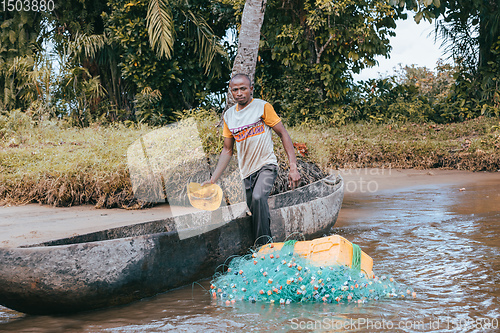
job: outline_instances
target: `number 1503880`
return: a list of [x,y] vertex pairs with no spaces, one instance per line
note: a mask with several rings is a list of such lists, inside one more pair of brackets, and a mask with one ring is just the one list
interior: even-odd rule
[[27,12],[32,11],[40,12],[53,11],[55,6],[54,1],[52,0],[0,0],[0,7],[3,11],[14,12],[16,11],[19,12],[23,11]]

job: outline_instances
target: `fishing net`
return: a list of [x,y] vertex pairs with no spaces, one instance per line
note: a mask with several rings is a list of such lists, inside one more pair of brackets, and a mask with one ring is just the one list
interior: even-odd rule
[[[289,304],[295,302],[309,302],[346,303],[350,302],[363,303],[384,298],[405,298],[417,295],[412,289],[404,286],[391,277],[381,276],[369,276],[364,272],[360,270],[360,256],[361,250],[353,243],[353,263],[350,267],[343,265],[317,266],[310,261],[294,253],[295,240],[285,242],[281,250],[268,251],[264,254],[255,251],[244,256],[232,259],[225,272],[216,274],[211,282],[210,291],[213,298],[221,300],[227,304],[240,300],[253,302],[260,301],[284,304]],[[271,243],[264,247],[274,247]]]

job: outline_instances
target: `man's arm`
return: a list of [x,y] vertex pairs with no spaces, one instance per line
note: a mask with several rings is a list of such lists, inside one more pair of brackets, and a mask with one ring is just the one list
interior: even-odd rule
[[290,187],[293,189],[297,186],[300,179],[300,175],[297,169],[297,162],[295,153],[292,141],[287,131],[281,121],[272,128],[275,132],[280,138],[282,142],[288,157],[290,169],[289,174]]
[[222,152],[221,152],[217,166],[210,180],[203,184],[209,183],[213,183],[212,184],[216,183],[222,174],[229,163],[233,153],[234,141],[236,140],[232,137],[230,138],[224,137],[223,146]]

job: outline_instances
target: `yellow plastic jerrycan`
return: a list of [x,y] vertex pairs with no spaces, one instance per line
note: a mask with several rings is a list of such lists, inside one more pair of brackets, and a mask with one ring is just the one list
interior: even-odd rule
[[[293,251],[301,257],[306,259],[314,266],[323,266],[344,265],[352,268],[353,248],[352,243],[343,237],[338,235],[333,235],[308,241],[299,241],[295,243]],[[361,271],[369,278],[373,278],[373,259],[361,250]],[[270,243],[261,247],[258,252],[260,254],[269,254],[282,249],[284,243]]]

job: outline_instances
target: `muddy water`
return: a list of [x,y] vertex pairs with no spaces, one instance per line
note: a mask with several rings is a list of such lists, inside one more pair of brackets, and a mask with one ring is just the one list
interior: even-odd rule
[[451,180],[437,185],[433,182],[397,188],[388,188],[364,194],[347,193],[335,232],[356,243],[374,259],[376,275],[393,275],[397,280],[414,288],[418,294],[416,299],[398,300],[386,300],[357,305],[345,304],[293,304],[284,306],[242,302],[227,306],[212,301],[203,288],[208,288],[208,281],[166,293],[122,307],[69,316],[28,316],[0,307],[0,331],[17,332],[202,332],[293,331],[407,332],[499,332],[500,308],[500,181],[499,172],[470,183]]

